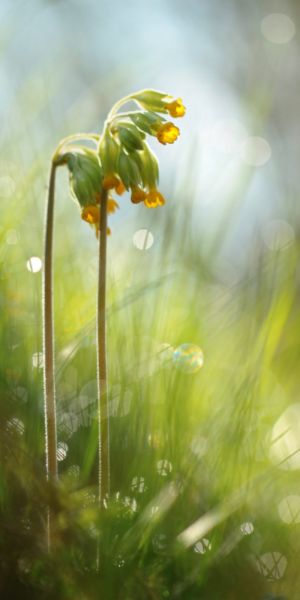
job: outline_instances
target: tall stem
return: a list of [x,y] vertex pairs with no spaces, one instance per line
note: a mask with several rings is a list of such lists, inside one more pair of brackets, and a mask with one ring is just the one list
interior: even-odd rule
[[[54,349],[53,326],[53,297],[52,274],[53,232],[55,189],[55,184],[56,164],[52,162],[50,173],[47,203],[45,228],[43,286],[43,342],[44,364],[44,399],[45,421],[45,443],[46,465],[47,479],[52,480],[57,479],[57,462],[56,417],[55,383],[54,374]],[[52,521],[51,512],[49,508],[48,515],[48,547],[50,547],[52,535]]]
[[98,281],[97,314],[97,374],[98,396],[98,432],[99,454],[99,500],[102,501],[109,492],[110,484],[110,468],[109,445],[109,417],[108,408],[107,385],[106,350],[106,273],[107,251],[107,192],[103,191],[101,195],[100,214],[99,264]]

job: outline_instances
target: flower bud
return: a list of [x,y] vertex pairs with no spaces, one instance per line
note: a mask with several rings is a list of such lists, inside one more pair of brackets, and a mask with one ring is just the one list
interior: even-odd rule
[[155,187],[158,182],[159,178],[159,170],[158,163],[157,159],[155,155],[151,150],[147,143],[144,144],[144,150],[142,154],[141,152],[141,157],[143,165],[143,176],[144,174],[143,180],[144,186],[150,188]]
[[139,131],[135,126],[130,123],[120,123],[118,126],[118,132],[121,145],[129,152],[136,150],[143,150],[143,140],[144,134]]
[[137,204],[142,202],[145,201],[147,194],[142,188],[138,187],[132,187],[131,200],[131,201],[133,204]]
[[159,142],[163,144],[164,145],[168,143],[169,144],[174,143],[177,139],[180,134],[180,132],[179,128],[172,123],[171,122],[167,122],[158,127],[156,132],[156,136]]
[[103,189],[107,191],[113,188],[118,195],[122,195],[126,189],[123,183],[118,177],[113,174],[109,174],[104,177],[103,182]]
[[81,207],[97,203],[97,197],[102,189],[102,180],[103,174],[99,159],[96,152],[84,148],[73,150],[65,154],[65,159],[69,172],[70,189],[73,196],[78,202]]
[[165,105],[163,101],[171,97],[164,93],[159,92],[154,90],[143,90],[136,93],[130,97],[135,100],[145,109],[150,111],[159,112],[167,112]]
[[99,154],[104,174],[110,174],[116,172],[116,165],[117,165],[120,148],[118,143],[108,130],[102,138],[99,145]]
[[119,156],[118,169],[118,173],[124,184],[127,190],[133,186],[137,186],[142,183],[142,179],[140,171],[136,161],[132,159],[130,154],[125,153],[122,149]]
[[165,103],[165,106],[169,114],[174,118],[183,117],[185,114],[186,110],[185,106],[184,106],[181,98],[178,98],[170,102]]
[[164,119],[155,113],[150,111],[146,112],[142,112],[134,113],[130,116],[131,119],[139,129],[151,135],[155,134],[155,128],[163,123]]
[[156,188],[152,188],[146,195],[144,202],[145,206],[149,208],[155,208],[159,206],[161,206],[165,204],[165,200],[163,196]]

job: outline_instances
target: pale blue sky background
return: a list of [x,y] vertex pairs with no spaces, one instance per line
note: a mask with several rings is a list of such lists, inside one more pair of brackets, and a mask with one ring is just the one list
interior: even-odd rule
[[[134,89],[154,87],[183,98],[188,109],[186,118],[181,122],[182,138],[173,146],[165,148],[153,143],[161,164],[161,190],[174,202],[188,202],[192,193],[199,228],[215,229],[236,188],[241,190],[242,197],[231,232],[231,248],[251,240],[254,228],[275,219],[287,219],[298,194],[299,139],[300,135],[298,102],[300,89],[299,56],[299,7],[296,2],[269,0],[251,2],[186,0],[117,1],[113,0],[2,0],[0,10],[1,23],[0,36],[2,55],[0,71],[2,124],[0,142],[5,155],[0,174],[15,177],[16,171],[26,173],[34,161],[39,161],[42,173],[35,183],[33,191],[39,220],[43,218],[43,192],[50,154],[61,137],[76,131],[100,129],[111,103]],[[289,40],[284,43],[268,39],[262,31],[262,20],[274,13],[290,19],[295,31]],[[248,137],[263,138],[269,146],[270,155],[261,166],[252,165],[249,185],[245,186],[242,182],[249,177],[249,164],[244,157]],[[116,227],[121,219],[123,228],[132,221],[132,206],[126,202],[115,219]],[[184,178],[190,178],[191,189],[184,198],[177,198]],[[66,208],[62,203],[58,210],[62,217]]]

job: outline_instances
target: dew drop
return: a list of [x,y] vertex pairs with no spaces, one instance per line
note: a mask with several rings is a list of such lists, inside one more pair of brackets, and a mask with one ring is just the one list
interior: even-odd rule
[[272,462],[280,468],[284,470],[296,470],[300,469],[300,403],[296,403],[291,405],[284,411],[275,424],[272,430],[269,453],[269,456]]
[[262,21],[261,24],[261,31],[264,37],[269,41],[276,44],[283,44],[287,43],[291,41],[295,34],[296,29],[294,23],[287,15],[279,13],[268,14]]
[[136,476],[132,479],[131,488],[132,490],[140,494],[145,492],[146,490],[145,481],[144,477],[140,477]]
[[151,248],[153,244],[154,240],[153,234],[148,230],[146,229],[140,229],[135,232],[133,236],[133,243],[136,248],[140,250],[147,250]]
[[285,556],[278,552],[269,552],[262,555],[258,558],[256,563],[257,565],[258,571],[270,581],[278,580],[282,578],[285,572],[287,565],[287,560]]
[[37,352],[32,355],[32,365],[35,369],[36,368],[42,369],[44,365],[44,361],[43,354],[42,352]]
[[300,495],[290,495],[285,498],[279,503],[278,508],[278,512],[280,517],[282,521],[288,524],[293,524],[300,523]]
[[240,525],[240,529],[243,535],[251,535],[254,531],[254,526],[252,522],[245,522]]
[[163,459],[157,462],[157,470],[159,474],[160,475],[164,477],[168,476],[172,471],[172,465],[169,460]]
[[57,459],[58,461],[62,461],[65,460],[66,457],[68,452],[68,445],[64,442],[59,442],[57,446]]
[[176,348],[173,354],[173,361],[176,367],[183,372],[192,374],[197,372],[203,367],[204,361],[204,356],[201,348],[194,344],[190,343],[186,343],[181,345]]
[[129,509],[129,511],[133,513],[137,511],[137,502],[135,498],[132,498],[128,496],[126,496],[123,500],[123,506]]
[[7,431],[13,432],[14,433],[18,433],[19,435],[23,435],[25,428],[24,423],[19,419],[14,417],[7,421]]
[[36,273],[40,271],[42,268],[42,261],[39,257],[33,256],[27,260],[26,265],[28,271],[32,273]]
[[200,554],[204,554],[209,550],[211,550],[212,546],[210,540],[206,538],[204,538],[200,540],[194,545],[194,552]]
[[125,561],[121,555],[119,555],[114,559],[113,564],[115,567],[120,568],[124,567],[125,563]]

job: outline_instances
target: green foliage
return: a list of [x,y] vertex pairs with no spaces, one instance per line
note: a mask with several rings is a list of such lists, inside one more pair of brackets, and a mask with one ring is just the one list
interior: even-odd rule
[[[288,559],[287,573],[296,578],[298,541],[295,533],[279,519],[277,506],[284,497],[297,490],[297,473],[280,470],[269,461],[269,435],[276,420],[295,397],[298,387],[297,357],[299,352],[296,266],[299,255],[299,240],[278,255],[259,247],[259,258],[250,255],[235,284],[226,279],[217,254],[206,250],[213,241],[207,232],[200,247],[191,225],[192,210],[182,205],[180,193],[174,202],[150,228],[161,241],[145,252],[132,247],[131,235],[137,225],[118,225],[109,252],[114,263],[108,277],[109,402],[111,414],[111,444],[112,494],[103,510],[96,503],[97,454],[94,324],[95,267],[89,272],[86,265],[94,264],[95,242],[86,242],[76,223],[67,233],[60,223],[57,227],[56,294],[56,336],[59,444],[66,444],[67,452],[60,464],[60,485],[56,488],[46,486],[44,476],[43,419],[41,369],[33,366],[32,355],[39,350],[40,324],[23,317],[39,309],[40,275],[25,271],[26,242],[16,245],[14,259],[20,266],[19,288],[15,289],[2,268],[3,307],[1,322],[2,359],[1,364],[1,457],[0,511],[3,535],[0,542],[2,597],[42,597],[129,598],[240,598],[261,600],[267,590],[297,600],[288,578],[267,580],[257,568],[258,557],[276,551]],[[204,354],[203,368],[186,370],[188,363],[174,361],[174,349],[188,342],[200,346]],[[55,514],[56,540],[52,553],[48,556],[45,543],[46,507],[50,503]],[[182,533],[207,514],[211,520],[207,530],[187,544],[180,543]],[[116,247],[123,244],[121,274],[116,275]],[[247,521],[253,524],[254,532],[243,536],[240,526]],[[81,235],[81,246],[77,251],[77,236]],[[85,243],[85,265],[81,259]]]

